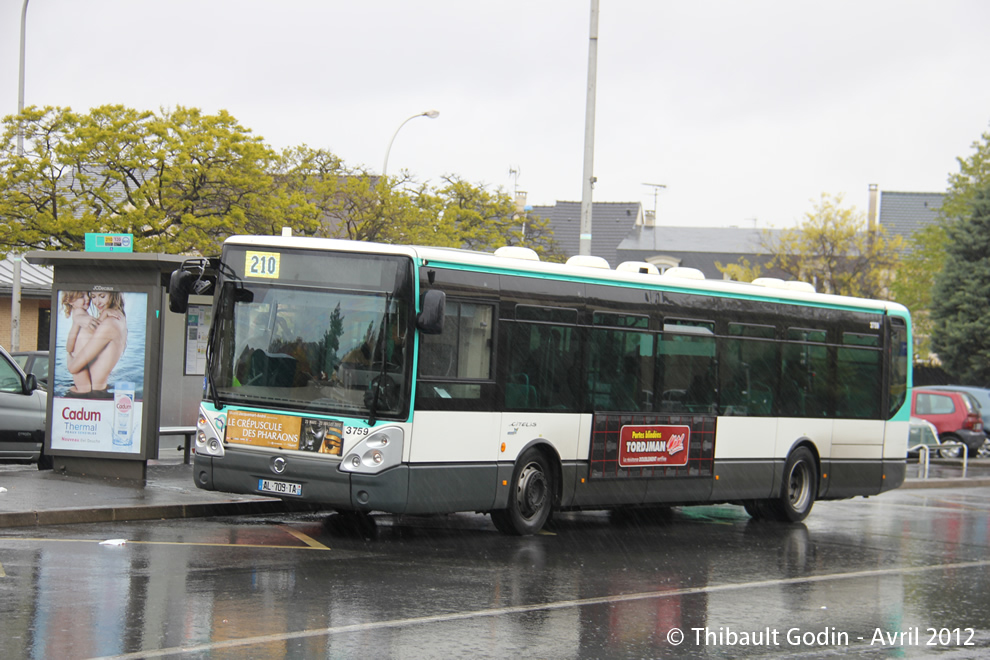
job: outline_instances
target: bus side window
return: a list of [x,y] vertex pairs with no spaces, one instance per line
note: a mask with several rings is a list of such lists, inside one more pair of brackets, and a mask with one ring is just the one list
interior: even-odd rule
[[781,376],[779,387],[777,414],[787,417],[815,417],[820,418],[828,416],[828,349],[825,343],[827,333],[823,330],[812,330],[801,328],[788,328],[787,341],[782,347]]
[[777,345],[774,341],[774,327],[735,323],[729,323],[729,337],[720,340],[721,404],[725,415],[768,416],[772,415],[779,374],[778,369]]
[[714,322],[667,319],[664,324],[664,331],[658,346],[658,371],[660,375],[660,393],[659,411],[664,412],[683,412],[699,414],[715,414],[718,410],[718,389],[716,373]]
[[843,333],[842,341],[843,345],[837,349],[837,378],[838,388],[835,414],[839,417],[861,419],[879,419],[882,394],[882,366],[879,336],[859,333]]
[[594,327],[590,329],[589,348],[587,352],[587,394],[591,408],[596,411],[651,411],[653,406],[653,385],[655,361],[653,334],[644,331],[649,329],[649,319],[645,316],[612,314],[595,312],[594,317]]
[[423,382],[418,394],[430,398],[459,399],[479,399],[482,395],[482,387],[479,381],[491,381],[492,347],[494,309],[492,305],[447,300],[443,332],[437,335],[421,334],[420,339],[419,376]]
[[562,326],[543,323],[525,323],[513,322],[508,324],[508,378],[505,390],[505,407],[510,410],[518,409],[558,411],[573,411],[577,409],[580,365],[579,360],[580,345],[577,339],[578,328],[571,326]]

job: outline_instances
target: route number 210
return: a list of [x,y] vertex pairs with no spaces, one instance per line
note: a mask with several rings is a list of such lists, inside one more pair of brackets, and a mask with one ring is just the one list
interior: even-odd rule
[[247,251],[245,259],[245,274],[250,277],[270,278],[274,279],[279,277],[280,260],[280,253],[269,252]]

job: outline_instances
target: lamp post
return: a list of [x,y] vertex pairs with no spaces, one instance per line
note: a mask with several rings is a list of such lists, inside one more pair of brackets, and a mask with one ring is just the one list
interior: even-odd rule
[[436,110],[429,110],[424,112],[413,115],[402,122],[396,130],[391,139],[386,150],[382,171],[382,180],[385,181],[387,174],[387,167],[389,155],[392,145],[397,135],[404,125],[413,119],[424,116],[433,119],[437,118],[440,113]]
[[[26,24],[26,17],[29,0],[24,0],[22,10],[20,32],[19,69],[18,92],[18,114],[23,113],[24,103],[25,56]],[[23,128],[19,125],[18,132],[18,139],[17,143],[19,156],[24,156],[23,141]]]

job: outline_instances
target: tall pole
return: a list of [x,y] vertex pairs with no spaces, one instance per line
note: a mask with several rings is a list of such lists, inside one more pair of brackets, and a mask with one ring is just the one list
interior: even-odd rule
[[592,239],[592,208],[593,186],[596,180],[593,173],[596,84],[598,30],[599,0],[591,0],[588,73],[584,151],[583,182],[581,209],[579,255],[590,255]]
[[[18,92],[18,114],[22,113],[24,108],[25,63],[26,23],[26,19],[29,0],[24,0],[22,10],[20,32],[19,69]],[[17,147],[18,146],[18,156],[24,156],[23,139],[23,128],[19,122]]]
[[[11,318],[11,336],[10,347],[12,351],[20,351],[20,341],[21,279],[21,254],[11,256],[13,262],[12,283]],[[20,31],[19,70],[18,85],[18,116],[23,112],[24,106],[25,56],[26,30],[26,19],[29,0],[23,0]],[[18,119],[17,150],[18,156],[24,156],[24,146],[23,123]]]

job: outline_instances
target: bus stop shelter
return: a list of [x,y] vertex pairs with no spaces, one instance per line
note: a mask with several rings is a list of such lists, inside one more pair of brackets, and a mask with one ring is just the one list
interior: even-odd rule
[[204,298],[185,315],[169,312],[166,299],[169,276],[188,257],[162,254],[34,251],[25,255],[28,263],[51,266],[54,272],[51,296],[50,364],[47,426],[44,453],[52,459],[54,468],[68,473],[144,481],[148,460],[158,458],[159,438],[168,433],[193,434],[205,366],[205,345],[209,321],[209,298]]

